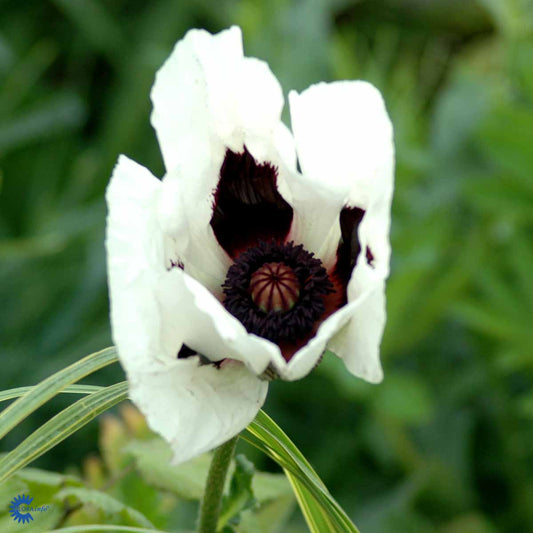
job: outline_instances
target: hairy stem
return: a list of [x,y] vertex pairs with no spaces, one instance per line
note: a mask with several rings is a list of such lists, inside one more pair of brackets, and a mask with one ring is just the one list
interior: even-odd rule
[[236,436],[215,450],[209,471],[203,499],[201,503],[198,528],[198,533],[216,533],[218,519],[221,509],[222,497],[226,475],[232,458],[234,453],[238,437]]

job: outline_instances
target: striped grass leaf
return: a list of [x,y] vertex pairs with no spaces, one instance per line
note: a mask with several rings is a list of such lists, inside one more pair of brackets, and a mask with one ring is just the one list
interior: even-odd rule
[[84,397],[56,415],[25,439],[20,445],[3,457],[0,463],[0,483],[4,482],[13,474],[45,453],[99,415],[123,400],[127,399],[128,393],[127,382],[120,382]]
[[[111,525],[92,524],[88,525],[74,526],[51,530],[49,533],[86,533],[109,532],[116,533],[114,532],[137,533],[168,533],[160,530],[118,525]],[[188,531],[182,533],[194,533]]]
[[68,386],[78,381],[84,377],[116,361],[117,356],[115,347],[110,347],[87,356],[47,378],[34,387],[0,413],[0,439],[29,415],[50,399],[58,394]]
[[321,533],[325,531],[337,531],[328,514],[325,510],[309,492],[306,488],[302,481],[289,470],[284,468],[285,474],[290,482],[297,500],[311,533]]
[[317,527],[316,531],[323,531],[327,524],[329,528],[324,530],[342,533],[358,533],[358,530],[343,510],[331,495],[317,474],[303,455],[288,437],[266,413],[260,411],[255,419],[241,436],[250,443],[255,446],[278,463],[284,470],[289,472],[289,479],[294,489],[301,508],[310,528]]
[[[103,386],[91,385],[80,385],[76,384],[67,386],[58,393],[81,394],[90,394],[98,391],[104,388]],[[21,387],[0,391],[0,402],[18,398],[26,394],[37,386],[24,386],[26,387]]]

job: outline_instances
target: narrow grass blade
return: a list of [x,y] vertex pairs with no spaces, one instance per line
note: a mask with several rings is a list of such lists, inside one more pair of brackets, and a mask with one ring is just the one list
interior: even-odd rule
[[[59,391],[60,393],[81,394],[90,394],[99,391],[105,387],[93,385],[67,385],[63,390]],[[0,391],[0,402],[20,397],[26,394],[35,388],[35,386],[28,386],[22,387]]]
[[55,416],[34,432],[12,451],[5,456],[0,462],[0,483],[2,483],[18,470],[22,468],[49,450],[85,425],[97,416],[127,398],[128,392],[127,382],[120,382],[79,400]]
[[116,348],[110,347],[98,352],[94,353],[59,371],[32,388],[29,392],[10,405],[0,413],[0,439],[29,415],[51,398],[55,396],[69,385],[77,381],[103,367],[115,362],[117,359]]
[[310,527],[324,527],[324,521],[330,524],[330,531],[346,533],[358,533],[358,530],[343,510],[334,499],[307,460],[285,433],[264,412],[260,411],[257,417],[241,436],[276,461],[283,469],[292,475],[288,478],[295,489],[295,493]]
[[323,509],[309,493],[300,480],[288,469],[284,469],[285,474],[291,484],[300,507],[311,533],[321,533],[325,531],[336,531],[335,527],[332,523],[327,514]]
[[308,470],[315,483],[323,489],[327,491],[326,487],[318,475],[302,453],[286,434],[264,411],[260,410],[254,422],[258,423],[262,427],[263,431],[267,431],[280,442],[283,443],[289,453]]
[[[51,530],[49,533],[77,533],[100,532],[108,532],[106,531],[117,532],[142,533],[168,533],[161,530],[149,529],[127,526],[113,525],[103,525],[95,524],[93,525],[87,525],[75,526]],[[194,533],[192,532],[182,532],[185,533]]]
[[[265,443],[269,441],[270,437],[264,435],[257,437],[253,434],[253,430],[249,430],[249,434],[242,434],[241,436],[250,443],[255,446],[279,464],[287,474],[287,472],[291,474],[290,480],[304,515],[309,522],[310,514],[313,511],[308,511],[309,506],[307,498],[302,497],[302,492],[301,487],[308,487],[310,493],[318,506],[323,509],[328,509],[332,510],[335,517],[335,523],[339,523],[339,527],[332,528],[331,531],[351,532],[356,531],[351,523],[346,527],[341,527],[343,521],[336,518],[338,514],[334,508],[336,504],[327,491],[315,482],[310,471],[293,459],[289,453],[275,444],[271,446]],[[321,520],[315,519],[314,521],[320,524]]]

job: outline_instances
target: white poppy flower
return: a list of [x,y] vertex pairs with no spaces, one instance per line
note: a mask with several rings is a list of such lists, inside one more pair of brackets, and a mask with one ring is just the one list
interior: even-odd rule
[[361,80],[318,84],[299,94],[291,92],[289,96],[293,134],[280,122],[284,96],[278,82],[265,62],[243,56],[241,30],[235,26],[214,36],[202,30],[189,30],[157,74],[151,95],[154,107],[152,118],[167,169],[163,180],[121,155],[106,193],[108,205],[107,246],[113,337],[129,380],[131,397],[145,415],[150,426],[170,443],[178,463],[218,446],[248,426],[265,400],[269,376],[291,381],[302,378],[316,366],[327,347],[343,360],[351,373],[373,383],[383,379],[378,352],[385,321],[385,283],[389,270],[390,207],[393,187],[393,131],[380,92]]

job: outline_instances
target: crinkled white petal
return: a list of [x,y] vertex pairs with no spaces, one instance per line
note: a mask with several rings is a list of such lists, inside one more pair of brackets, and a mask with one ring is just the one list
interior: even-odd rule
[[170,364],[158,365],[149,371],[129,376],[130,396],[146,417],[150,428],[160,434],[169,442],[174,453],[173,463],[181,463],[212,449],[222,444],[243,430],[254,418],[264,402],[268,387],[267,382],[261,381],[240,362],[226,360],[219,369],[209,365],[200,365],[198,356],[174,361]]
[[157,294],[164,316],[172,316],[172,323],[165,324],[165,337],[169,339],[170,344],[183,343],[213,361],[229,358],[244,362],[256,375],[261,375],[272,361],[279,365],[284,363],[279,347],[266,339],[248,333],[242,323],[227,311],[217,299],[204,287],[194,279],[179,269],[174,269],[163,277],[157,287]]
[[380,92],[367,81],[340,81],[313,85],[300,94],[293,91],[289,94],[291,121],[299,159],[303,174],[313,181],[324,183],[341,196],[346,204],[353,205],[366,210],[381,196],[388,195],[392,187],[392,178],[381,170],[383,166],[392,156],[392,126]]
[[156,207],[162,183],[152,176],[148,170],[122,156],[113,174],[107,193],[109,209],[107,232],[107,244],[113,337],[123,364],[129,372],[145,372],[155,361],[170,362],[175,360],[183,344],[214,361],[229,358],[242,362],[257,375],[261,375],[270,363],[283,370],[287,366],[278,346],[267,340],[247,332],[242,323],[229,313],[211,292],[177,266],[169,270],[165,265],[164,235],[159,225]]
[[[344,359],[347,366],[352,357],[361,358],[361,364],[365,365],[368,358],[368,372],[364,375],[360,372],[352,372],[356,365],[351,364],[349,370],[356,375],[370,381],[376,380],[366,378],[371,375],[370,368],[374,363],[370,354],[360,348],[366,348],[364,344],[352,345],[341,345],[334,342],[348,327],[355,327],[358,334],[358,327],[367,327],[366,323],[359,323],[354,319],[364,313],[367,308],[369,298],[373,298],[376,288],[380,283],[383,288],[383,282],[377,278],[374,272],[367,270],[368,275],[362,287],[355,289],[352,283],[352,291],[348,287],[348,303],[330,316],[320,325],[314,337],[304,346],[293,355],[286,368],[280,370],[280,375],[287,380],[295,380],[300,379],[309,373],[318,363],[326,348],[335,351],[332,346],[343,347],[341,351],[335,353]],[[384,315],[377,328],[382,330],[384,325]],[[376,341],[376,348],[378,352],[381,333]],[[376,362],[379,366],[379,356]]]
[[242,152],[245,146],[259,163],[267,161],[278,167],[280,192],[290,202],[289,192],[284,184],[293,140],[280,135],[283,96],[280,85],[265,62],[243,56],[241,31],[236,26],[214,35],[202,30],[191,30],[177,44],[174,50],[157,74],[151,95],[154,107],[151,119],[157,134],[167,171],[158,208],[160,223],[175,248],[168,253],[179,255],[185,265],[186,271],[215,293],[219,292],[229,266],[229,260],[218,244],[210,224],[213,205],[213,193],[216,189],[226,151]]
[[111,307],[111,317],[113,337],[123,364],[128,368],[147,368],[152,360],[161,357],[159,333],[160,327],[160,315],[158,305],[153,295],[154,280],[165,273],[165,262],[164,239],[155,216],[154,207],[161,184],[148,170],[122,155],[114,170],[107,192],[108,212],[106,241],[108,270],[108,279]]
[[321,182],[312,183],[308,178],[300,174],[292,173],[288,182],[288,186],[291,192],[294,213],[289,240],[303,244],[305,249],[313,254],[321,260],[325,268],[329,270],[333,267],[336,261],[336,254],[341,235],[339,217],[343,204],[336,195],[332,194],[330,189]]
[[352,279],[348,288],[348,303],[345,307],[345,313],[350,317],[345,326],[338,331],[328,344],[328,348],[338,356],[342,358],[348,370],[353,374],[371,383],[379,383],[383,378],[383,372],[380,360],[379,351],[386,320],[385,297],[385,281],[377,277],[369,268],[365,267],[366,276],[362,275]]
[[[169,271],[165,265],[165,237],[159,225],[156,208],[161,182],[150,174],[148,170],[122,156],[114,171],[107,193],[109,211],[106,237],[113,337],[122,364],[128,376],[131,397],[146,416],[150,426],[172,444],[176,462],[181,462],[221,444],[243,429],[252,420],[265,399],[267,384],[260,380],[239,361],[225,361],[219,370],[210,365],[200,366],[198,357],[176,359],[184,340],[204,339],[206,350],[218,340],[217,353],[232,354],[235,350],[251,355],[257,352],[261,361],[261,347],[271,345],[269,341],[248,335],[239,322],[237,326],[225,316],[221,317],[210,309],[211,299],[220,305],[209,292],[177,267]],[[187,284],[192,284],[199,294],[189,289]],[[191,341],[191,345],[205,345]]]
[[161,190],[158,196],[157,209],[158,219],[162,229],[168,238],[167,254],[169,258],[178,257],[184,265],[187,272],[215,294],[221,296],[221,287],[231,263],[230,259],[218,243],[209,222],[211,215],[213,199],[207,192],[203,197],[201,192],[195,193],[194,188],[187,180],[181,180],[175,175],[168,174],[163,180]]
[[107,242],[112,323],[114,339],[126,369],[149,367],[154,360],[174,361],[183,344],[214,361],[230,358],[244,362],[259,376],[272,360],[279,362],[282,358],[279,347],[267,340],[247,332],[242,323],[229,313],[207,289],[181,269],[165,267],[163,237],[155,208],[161,183],[142,167],[122,156],[112,176],[107,196],[109,207]]
[[283,97],[281,87],[265,62],[243,56],[241,31],[237,26],[213,35],[203,30],[191,30],[177,44],[174,50],[157,74],[151,95],[153,103],[152,123],[156,131],[168,172],[180,166],[186,175],[196,175],[198,167],[210,163],[210,159],[220,155],[219,151],[229,148],[236,152],[241,151],[243,145],[260,141],[268,143],[279,124],[283,103]]
[[[289,95],[292,125],[303,178],[313,190],[323,188],[333,204],[337,201],[338,211],[318,210],[320,221],[302,222],[300,234],[301,241],[316,246],[313,240],[320,231],[312,224],[319,225],[323,218],[326,227],[334,228],[326,239],[331,253],[340,234],[339,215],[342,207],[356,207],[366,210],[358,229],[358,235],[361,251],[348,286],[348,304],[328,318],[320,328],[316,338],[331,326],[339,332],[329,344],[329,348],[343,358],[348,368],[352,373],[372,382],[381,380],[382,372],[379,360],[379,349],[385,321],[384,281],[389,273],[390,251],[390,210],[393,188],[394,153],[392,127],[381,94],[370,83],[359,81],[343,81],[313,85],[301,94],[293,92]],[[366,255],[367,246],[374,258],[371,266],[367,264]]]
[[316,247],[317,226],[322,223],[325,229],[334,227],[325,246],[330,250],[340,234],[338,227],[338,217],[341,208],[346,206],[363,208],[367,213],[373,211],[373,222],[365,226],[371,234],[370,239],[376,240],[380,251],[378,261],[388,270],[389,255],[386,251],[390,224],[390,208],[393,186],[393,161],[394,157],[392,127],[381,95],[377,89],[367,82],[359,81],[340,81],[313,85],[300,94],[293,91],[289,94],[291,120],[298,156],[304,179],[310,189],[324,189],[323,196],[339,210],[336,214],[332,209],[316,209],[314,220],[302,222],[301,239],[304,244],[309,243],[312,250]]
[[219,89],[224,91],[228,84],[223,81],[225,69],[228,74],[235,70],[243,55],[241,34],[238,28],[232,28],[213,36],[202,30],[191,30],[177,44],[172,53],[157,73],[151,96],[154,107],[151,119],[157,134],[166,167],[170,171],[181,165],[185,174],[192,172],[196,174],[197,168],[205,166],[206,159],[210,164],[213,125],[212,112],[208,106],[210,98],[209,94],[208,77],[213,84],[217,75],[220,79]]

